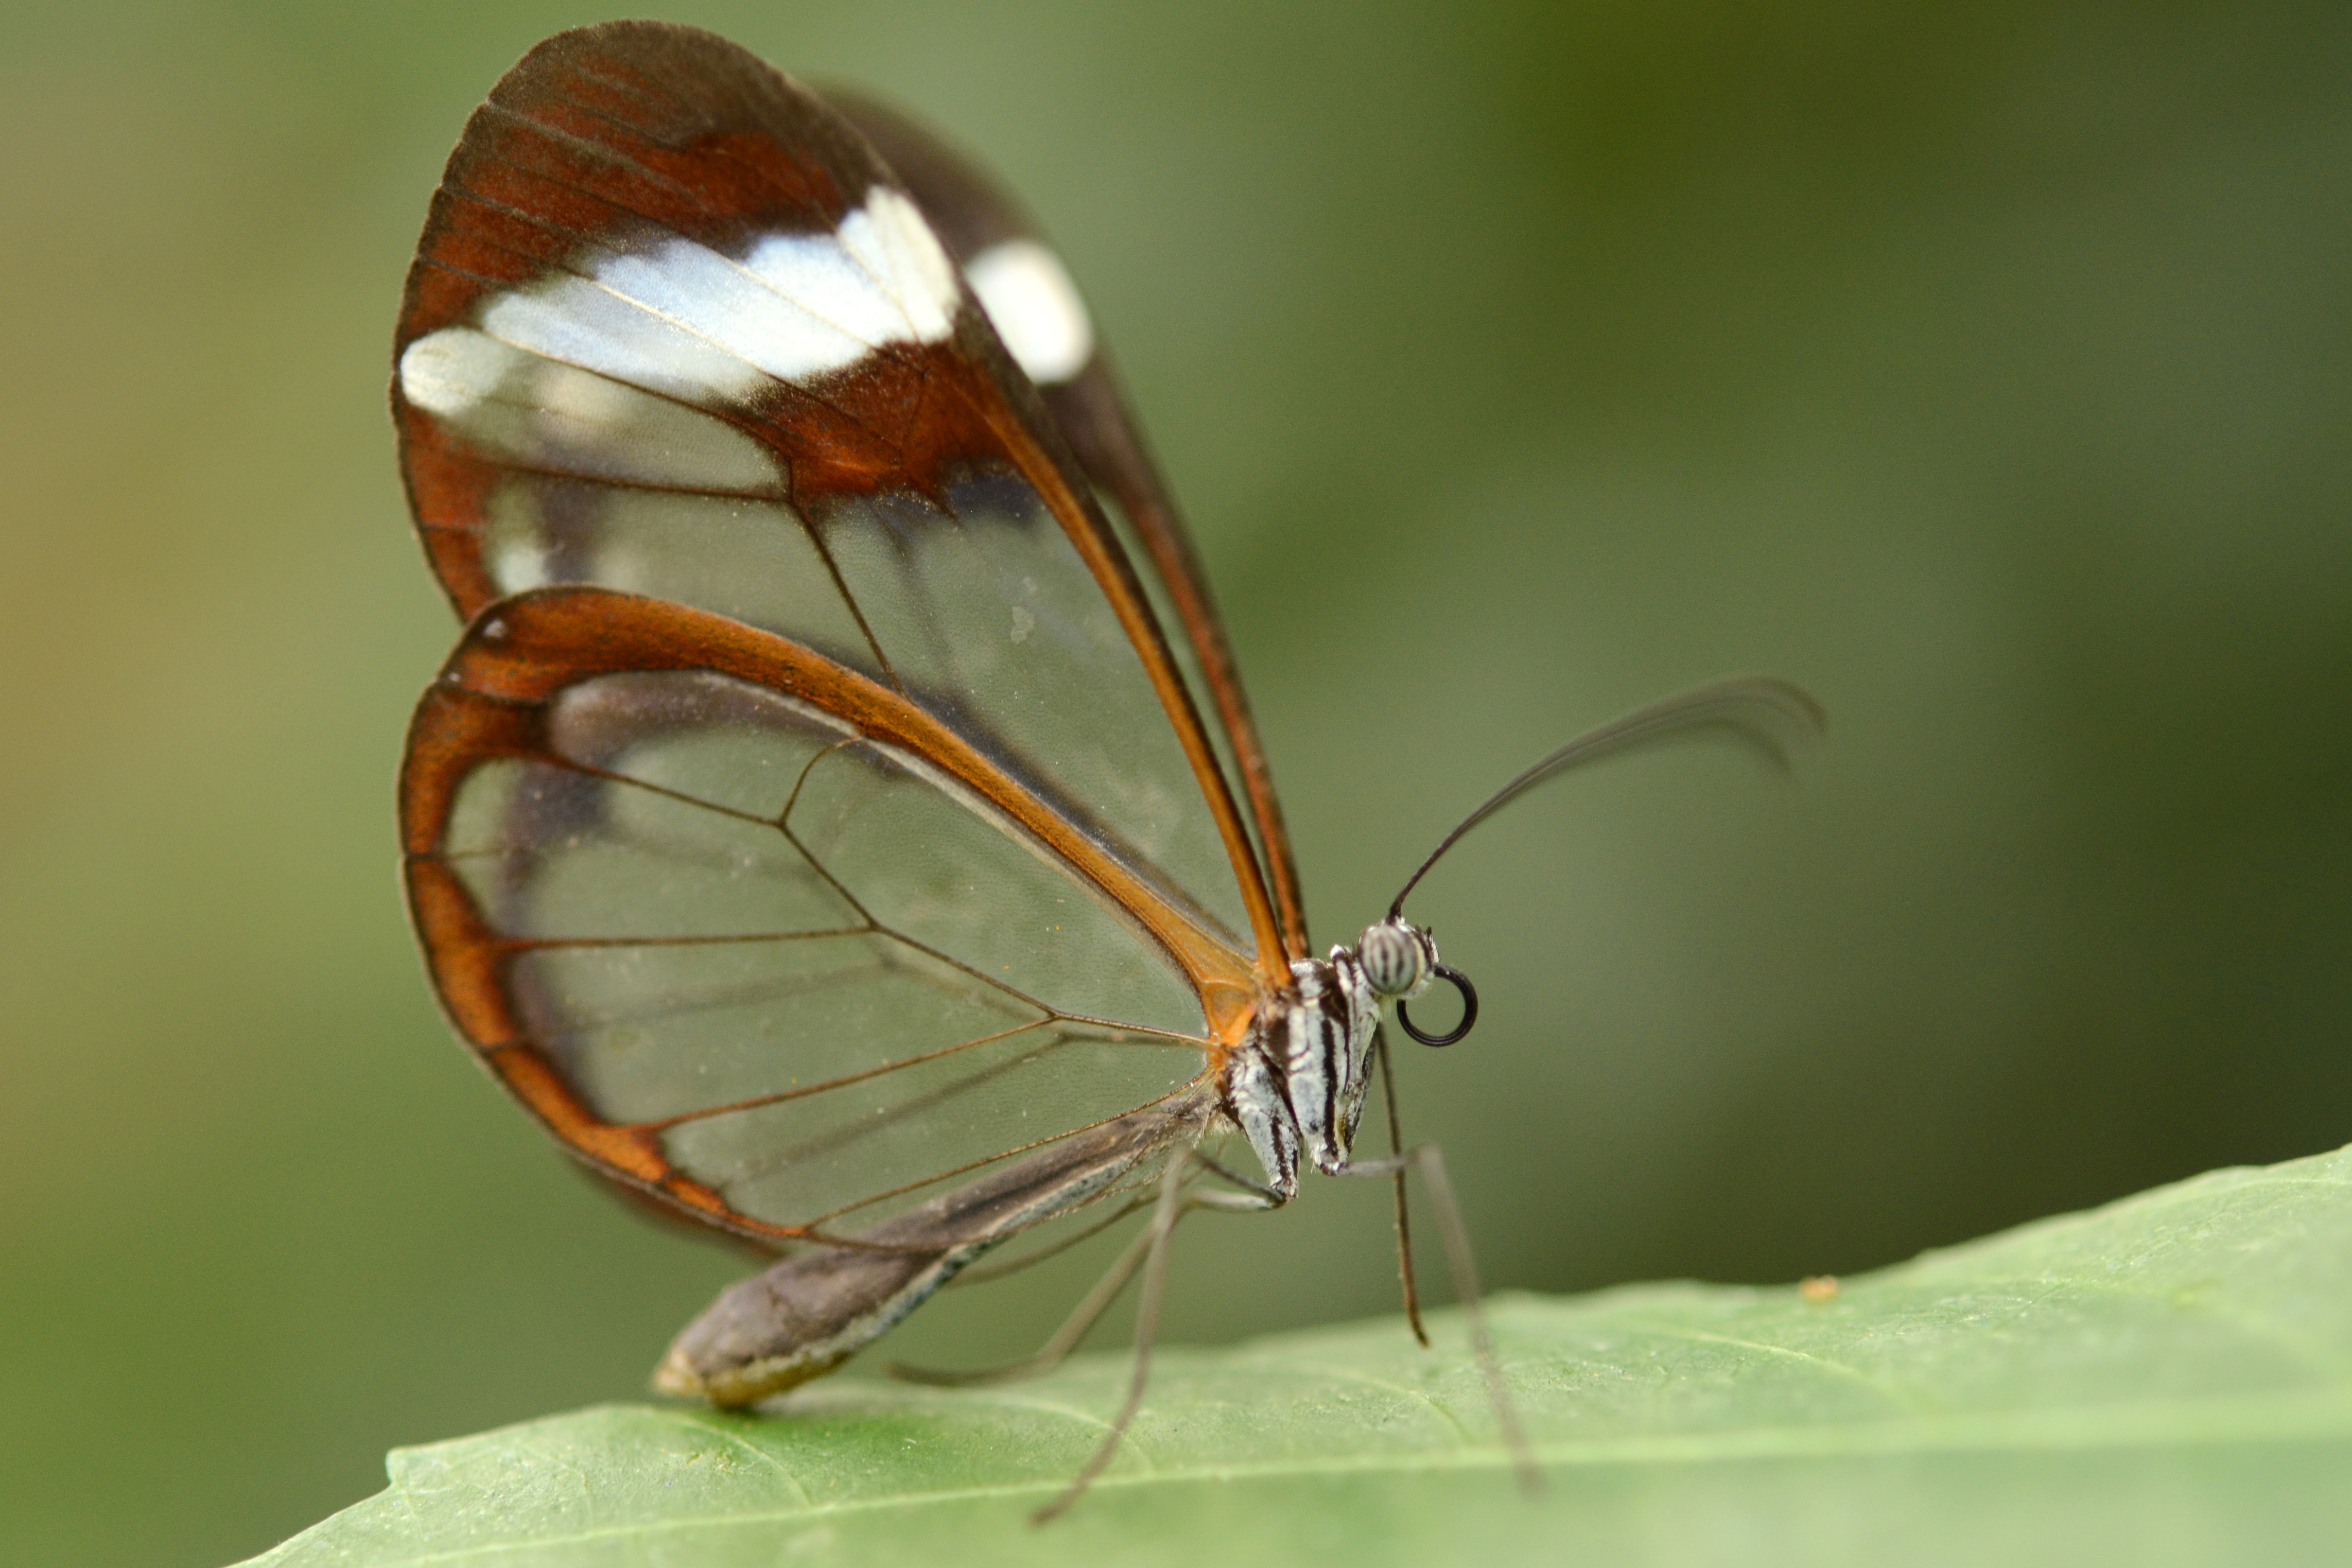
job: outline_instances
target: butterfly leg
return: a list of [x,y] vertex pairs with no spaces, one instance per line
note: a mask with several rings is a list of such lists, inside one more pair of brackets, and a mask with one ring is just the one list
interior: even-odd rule
[[1456,1295],[1465,1310],[1476,1359],[1486,1382],[1506,1448],[1510,1452],[1523,1489],[1532,1492],[1541,1488],[1540,1473],[1504,1380],[1486,1322],[1475,1260],[1440,1149],[1427,1142],[1381,1159],[1351,1160],[1330,1174],[1400,1178],[1408,1170],[1419,1173],[1446,1254]]
[[[1050,1372],[1070,1354],[1129,1282],[1151,1246],[1155,1232],[1147,1226],[1129,1245],[1040,1351],[1029,1357],[992,1367],[970,1370],[930,1369],[893,1362],[882,1370],[894,1380],[930,1386],[971,1386],[1007,1382]],[[1265,1186],[1231,1172],[1209,1156],[1194,1152],[1188,1157],[1194,1167],[1234,1184],[1239,1192],[1192,1192],[1184,1201],[1182,1211],[1259,1212],[1280,1205],[1280,1198]],[[1102,1225],[1090,1227],[1075,1240],[1084,1240],[1133,1213],[1143,1203],[1131,1203]],[[1014,1265],[1021,1268],[1062,1250],[1058,1246]]]
[[971,1386],[1005,1382],[1048,1372],[1066,1358],[1124,1289],[1149,1251],[1155,1232],[1148,1228],[1135,1237],[1037,1353],[1018,1361],[970,1371],[927,1369],[894,1363],[885,1368],[887,1374],[896,1380],[934,1386]]
[[1135,1326],[1133,1367],[1127,1397],[1100,1446],[1069,1484],[1050,1502],[1032,1515],[1033,1524],[1044,1524],[1067,1510],[1110,1462],[1140,1406],[1149,1379],[1150,1363],[1165,1283],[1170,1246],[1176,1225],[1188,1208],[1183,1185],[1198,1155],[1189,1151],[1171,1163],[1161,1177],[1159,1199],[1150,1226],[1139,1240],[1144,1245],[1143,1281]]
[[[1393,1173],[1395,1229],[1404,1311],[1412,1334],[1423,1350],[1431,1347],[1421,1316],[1410,1236],[1406,1168],[1401,1164]],[[1392,1154],[1401,1155],[1405,1152],[1391,1059],[1383,1029],[1375,1028],[1371,1049],[1379,1066]]]

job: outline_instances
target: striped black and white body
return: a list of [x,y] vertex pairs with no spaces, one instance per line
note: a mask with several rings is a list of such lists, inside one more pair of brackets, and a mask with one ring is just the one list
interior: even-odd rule
[[1295,1196],[1302,1154],[1325,1174],[1346,1174],[1367,1089],[1383,1005],[1420,995],[1439,963],[1430,933],[1399,918],[1368,928],[1357,947],[1334,946],[1326,959],[1300,959],[1291,965],[1292,986],[1262,1008],[1244,1043],[1227,1059],[1221,1086],[1225,1113],[1246,1139],[1266,1174],[1268,1197],[1279,1203]]

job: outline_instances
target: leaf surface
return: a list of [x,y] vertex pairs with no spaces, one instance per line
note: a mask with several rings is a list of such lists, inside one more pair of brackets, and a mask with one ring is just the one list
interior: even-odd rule
[[1714,1563],[2339,1562],[2352,1538],[2352,1149],[2264,1169],[2230,1169],[1849,1279],[1826,1301],[1787,1289],[1642,1285],[1566,1300],[1507,1295],[1492,1303],[1506,1372],[1549,1479],[1534,1500],[1516,1489],[1457,1315],[1434,1319],[1435,1352],[1421,1352],[1395,1320],[1283,1335],[1225,1349],[1162,1352],[1144,1415],[1114,1468],[1069,1516],[1041,1531],[1024,1521],[1082,1463],[1119,1400],[1127,1358],[1106,1352],[1022,1385],[958,1393],[846,1380],[810,1386],[763,1416],[637,1405],[594,1408],[391,1455],[389,1488],[254,1561],[276,1568],[460,1564],[509,1568],[898,1563],[1162,1564]]

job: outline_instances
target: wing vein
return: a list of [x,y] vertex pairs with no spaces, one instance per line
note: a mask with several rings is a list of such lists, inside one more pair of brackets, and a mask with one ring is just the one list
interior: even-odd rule
[[[501,104],[494,98],[484,101],[478,113],[503,120],[514,126],[529,127],[552,142],[609,166],[633,173],[677,196],[700,206],[700,193],[614,146],[565,129],[532,114]],[[549,99],[568,104],[605,123],[643,134],[642,128],[624,125],[554,89],[546,89]],[[525,174],[544,178],[543,174],[500,154],[486,154]],[[592,191],[583,192],[640,217],[647,217],[609,196]]]
[[811,1217],[803,1223],[803,1229],[811,1238],[824,1240],[832,1245],[856,1245],[854,1241],[835,1240],[814,1228],[842,1215],[918,1190],[1054,1143],[1057,1143],[1201,1089],[1205,1075],[1143,1103],[1075,1128],[999,1151],[898,1187],[877,1193]]
[[1036,1029],[1052,1026],[1058,1020],[1048,1016],[808,1086],[792,1088],[719,1105],[678,1113],[672,1116],[632,1124],[638,1131],[658,1133],[685,1123],[723,1114],[751,1110],[805,1098],[865,1082],[904,1068],[933,1061]]

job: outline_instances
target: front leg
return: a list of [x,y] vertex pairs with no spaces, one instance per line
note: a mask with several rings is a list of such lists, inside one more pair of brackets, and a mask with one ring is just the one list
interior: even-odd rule
[[[1237,1049],[1227,1064],[1222,1087],[1224,1110],[1240,1128],[1267,1178],[1263,1192],[1271,1200],[1266,1206],[1277,1206],[1296,1197],[1301,1142],[1299,1130],[1281,1080],[1255,1037]],[[1255,1188],[1256,1184],[1223,1172],[1240,1187]]]

